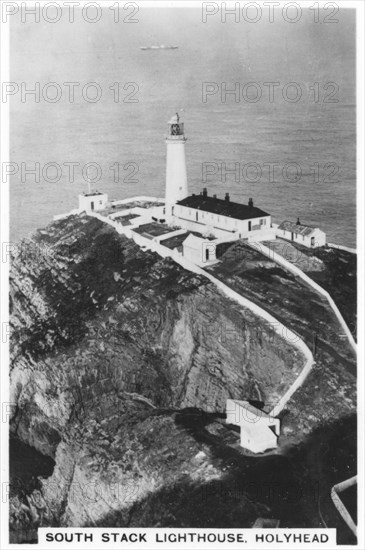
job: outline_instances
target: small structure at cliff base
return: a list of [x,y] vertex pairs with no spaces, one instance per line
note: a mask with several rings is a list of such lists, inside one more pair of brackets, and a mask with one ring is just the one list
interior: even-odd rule
[[240,442],[241,446],[255,453],[263,452],[269,449],[276,448],[280,431],[280,420],[270,416],[262,410],[255,407],[247,401],[243,401],[227,399],[226,408],[226,423],[240,426]]

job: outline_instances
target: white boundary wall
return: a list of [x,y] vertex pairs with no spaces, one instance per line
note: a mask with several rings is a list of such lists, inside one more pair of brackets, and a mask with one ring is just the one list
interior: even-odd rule
[[59,220],[64,219],[73,215],[77,215],[81,213],[83,211],[79,209],[75,209],[65,214],[54,215],[53,218],[54,222],[55,221]]
[[354,522],[352,518],[339,496],[339,493],[349,488],[357,483],[357,475],[337,484],[332,487],[331,494],[332,501],[339,512],[343,519],[347,524],[356,537],[357,535],[357,527]]
[[342,327],[347,335],[349,342],[355,353],[357,352],[357,345],[343,317],[334,301],[328,292],[306,275],[303,271],[272,249],[267,247],[261,243],[249,243],[249,246],[260,252],[301,278],[315,290],[325,297],[328,301]]
[[153,202],[165,203],[165,198],[160,198],[148,196],[136,196],[134,197],[128,198],[114,201],[110,201],[112,205],[126,204],[132,202],[140,201]]
[[355,249],[332,243],[327,243],[327,245],[331,248],[337,249],[353,253],[353,254],[357,254],[357,250]]
[[130,214],[135,214],[139,216],[141,216],[145,215],[146,211],[147,210],[141,207],[133,207],[128,209],[127,209],[115,212],[116,213],[110,213],[108,217],[113,220],[113,219],[126,216]]
[[161,243],[161,241],[169,239],[173,237],[181,235],[187,232],[185,229],[179,229],[177,230],[173,230],[169,233],[164,234],[154,238],[153,240],[157,241],[157,242]]

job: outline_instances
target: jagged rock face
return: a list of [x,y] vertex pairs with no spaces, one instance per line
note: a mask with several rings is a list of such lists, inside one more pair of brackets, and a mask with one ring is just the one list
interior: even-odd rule
[[[194,482],[218,478],[222,472],[211,463],[207,448],[206,457],[197,467],[194,457],[203,448],[188,432],[179,430],[171,417],[172,411],[192,407],[212,413],[224,412],[227,398],[252,399],[274,403],[291,384],[303,366],[303,359],[293,347],[253,314],[229,300],[204,278],[186,271],[170,260],[163,260],[155,254],[141,251],[137,245],[95,219],[82,216],[56,222],[34,236],[31,253],[13,257],[11,273],[11,317],[12,331],[11,400],[14,405],[11,429],[25,442],[56,460],[54,475],[43,484],[43,496],[48,507],[48,521],[70,525],[96,524],[111,510],[125,510],[148,493],[160,489],[175,476],[188,475]],[[134,487],[137,481],[138,491],[129,491],[128,500],[114,499],[112,485]],[[93,484],[96,479],[102,496],[87,499],[80,489]],[[178,440],[182,454],[175,449]]]
[[[12,351],[13,359],[11,375],[13,403],[17,404],[14,420],[17,432],[35,446],[45,453],[45,447],[37,443],[35,419],[37,412],[41,441],[49,439],[51,455],[59,442],[56,434],[66,427],[76,409],[82,409],[100,420],[110,413],[100,398],[110,393],[133,392],[146,397],[154,406],[176,408],[195,406],[211,412],[223,412],[227,397],[272,401],[292,382],[302,365],[302,359],[289,343],[279,337],[259,319],[222,295],[213,285],[202,278],[187,272],[169,260],[161,260],[157,255],[140,251],[136,245],[93,219],[81,218],[71,222],[54,224],[46,234],[44,230],[38,240],[47,244],[49,253],[34,260],[32,256],[14,260],[12,266]],[[86,250],[80,245],[89,234],[89,245]],[[66,247],[70,255],[63,255]]]

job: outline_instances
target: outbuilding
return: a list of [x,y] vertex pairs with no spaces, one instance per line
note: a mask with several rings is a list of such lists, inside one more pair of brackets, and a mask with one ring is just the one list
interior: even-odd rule
[[244,401],[227,399],[226,410],[226,423],[240,426],[240,442],[241,446],[255,453],[263,452],[269,449],[277,447],[280,430],[280,420],[270,416],[264,411],[254,406],[248,401]]
[[191,261],[197,265],[202,266],[216,261],[216,246],[214,242],[207,239],[202,238],[190,233],[183,243],[183,255],[187,260]]
[[321,247],[326,245],[326,234],[318,227],[301,224],[299,218],[296,223],[291,221],[285,220],[277,227],[276,236],[302,245],[309,248]]
[[86,212],[103,210],[106,206],[108,201],[108,194],[96,191],[95,192],[85,193],[79,195],[79,209]]

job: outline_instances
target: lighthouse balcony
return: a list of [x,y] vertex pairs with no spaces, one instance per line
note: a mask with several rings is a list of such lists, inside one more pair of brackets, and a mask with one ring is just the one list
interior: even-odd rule
[[167,134],[166,140],[174,142],[174,141],[179,142],[183,141],[184,142],[188,141],[187,140],[187,138],[183,135],[185,134],[169,134],[168,136]]

